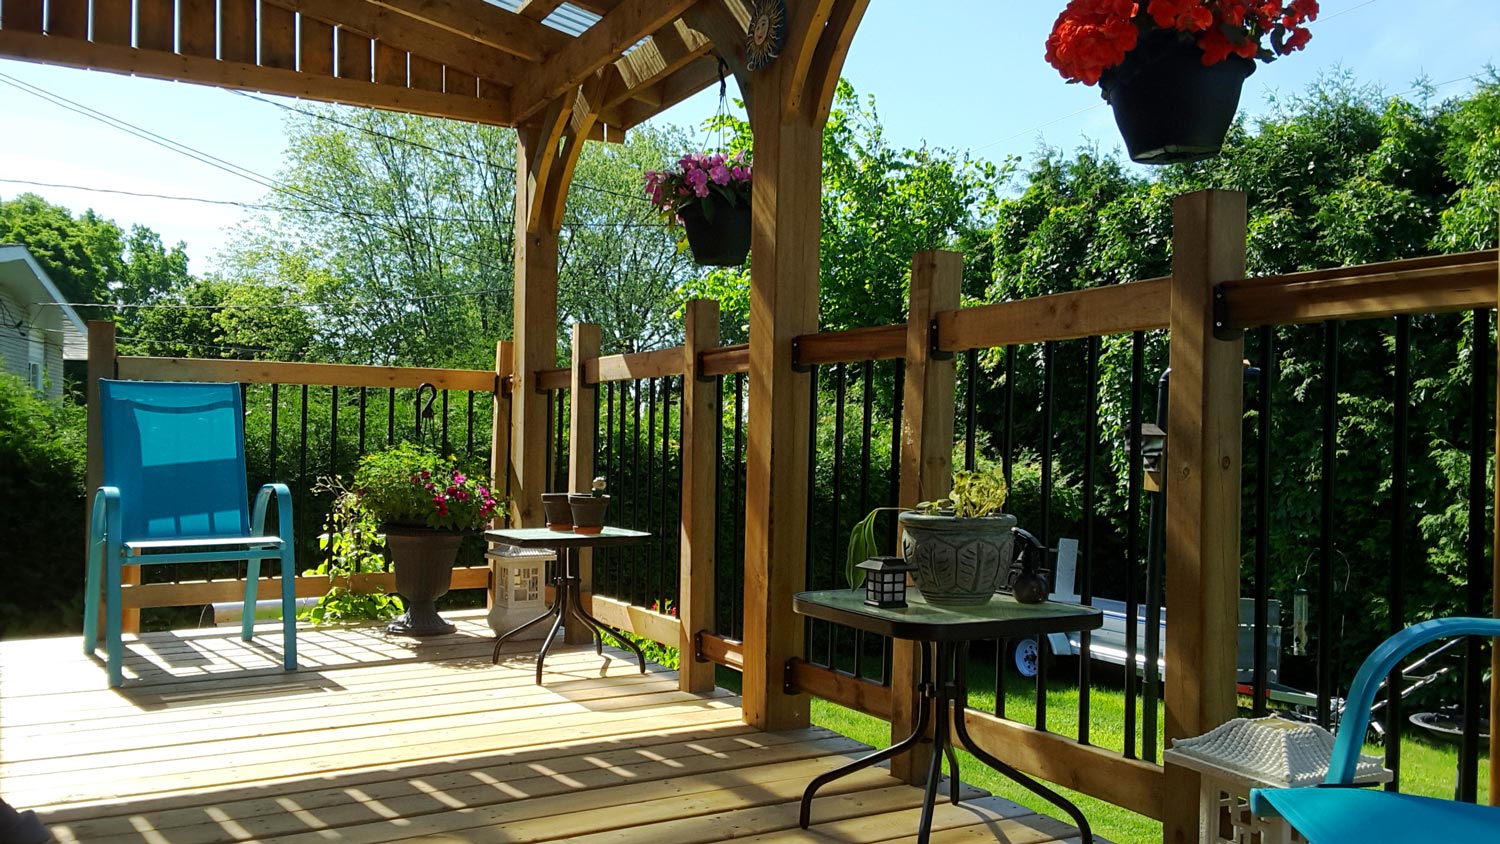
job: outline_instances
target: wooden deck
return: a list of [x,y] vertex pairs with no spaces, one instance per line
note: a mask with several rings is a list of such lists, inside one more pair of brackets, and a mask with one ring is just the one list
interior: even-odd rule
[[[742,724],[737,699],[727,693],[699,696],[678,692],[673,672],[655,668],[644,676],[617,652],[560,647],[548,660],[544,687],[533,684],[532,643],[518,643],[500,667],[489,664],[490,638],[481,618],[460,616],[458,634],[421,641],[391,638],[372,628],[307,629],[299,636],[301,671],[279,671],[278,635],[261,635],[248,645],[227,629],[149,635],[127,643],[125,687],[106,691],[103,667],[81,655],[77,638],[0,641],[0,795],[17,808],[35,808],[60,842],[178,844],[225,842],[550,842],[672,844],[741,840],[772,842],[881,842],[913,840],[921,794],[876,768],[835,783],[815,803],[812,830],[797,829],[797,800],[808,780],[866,748],[820,728],[769,735]],[[972,800],[937,810],[932,842],[1049,842],[1077,836],[1071,826],[971,789]]]

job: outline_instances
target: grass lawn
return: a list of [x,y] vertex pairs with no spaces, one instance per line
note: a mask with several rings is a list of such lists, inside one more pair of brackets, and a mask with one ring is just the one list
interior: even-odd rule
[[[1414,727],[1402,732],[1402,792],[1452,799],[1457,755],[1455,745],[1428,740]],[[1057,789],[1081,808],[1097,835],[1119,844],[1157,844],[1163,839],[1160,822],[1065,788]],[[1094,745],[1119,752],[1123,749],[1124,699],[1120,672],[1101,665],[1094,674],[1090,705],[1090,737]],[[890,725],[883,720],[815,698],[812,702],[812,722],[875,747],[890,745]],[[1050,675],[1047,695],[1048,729],[1063,735],[1077,736],[1078,693],[1072,661],[1060,661]],[[1062,816],[1060,810],[985,766],[963,751],[958,751],[962,780],[1052,816]],[[1030,681],[1008,675],[1006,687],[1006,717],[1034,725],[1034,688]],[[993,712],[995,697],[992,674],[978,669],[970,675],[970,701],[972,708]],[[720,669],[719,685],[738,690],[739,675]],[[1478,793],[1485,794],[1488,787],[1487,765],[1481,761]],[[1367,745],[1365,752],[1379,756],[1384,752],[1378,745]],[[1196,801],[1196,794],[1170,798]]]

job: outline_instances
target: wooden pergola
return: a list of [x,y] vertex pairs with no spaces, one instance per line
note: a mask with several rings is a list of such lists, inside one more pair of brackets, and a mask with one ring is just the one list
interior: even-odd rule
[[[745,48],[752,8],[743,0],[175,0],[0,0],[0,55],[10,58],[514,127],[518,131],[513,379],[523,385],[557,364],[558,237],[572,176],[585,141],[617,141],[632,127],[719,80],[721,59],[735,77],[749,110],[756,145],[750,338],[746,531],[746,651],[767,657],[746,662],[744,682],[745,718],[763,729],[793,728],[808,723],[808,697],[784,694],[780,666],[801,653],[802,625],[777,619],[805,578],[809,374],[792,366],[792,338],[817,331],[822,131],[845,56],[869,0],[823,0],[787,3],[784,39],[775,62],[751,74]],[[512,401],[510,452],[518,522],[537,525],[545,471],[546,396],[534,390],[516,389]],[[703,326],[698,344],[716,344],[716,327]]]

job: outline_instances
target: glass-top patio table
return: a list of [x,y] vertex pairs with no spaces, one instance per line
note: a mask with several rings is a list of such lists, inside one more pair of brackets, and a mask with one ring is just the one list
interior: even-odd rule
[[485,531],[485,539],[490,542],[503,543],[522,548],[549,548],[557,551],[563,570],[553,581],[555,592],[554,600],[546,612],[498,637],[492,654],[492,663],[498,663],[503,644],[511,637],[549,618],[554,619],[551,629],[544,639],[537,655],[536,684],[541,685],[545,657],[569,614],[580,621],[592,632],[597,653],[602,654],[602,635],[606,633],[619,644],[636,654],[642,674],[646,671],[644,656],[639,647],[625,637],[623,633],[596,619],[583,608],[581,601],[581,582],[578,571],[577,552],[580,548],[618,546],[644,543],[652,537],[650,533],[606,526],[597,535],[540,528],[500,529]]
[[1034,604],[1019,603],[1007,595],[997,595],[981,606],[943,607],[928,604],[917,589],[910,589],[907,607],[881,608],[864,604],[864,590],[828,590],[795,594],[793,604],[796,613],[885,636],[917,641],[921,676],[918,687],[923,699],[913,734],[894,745],[812,779],[801,799],[800,826],[809,826],[812,798],[822,786],[856,771],[905,752],[924,741],[931,722],[933,747],[917,836],[917,844],[928,844],[943,757],[947,758],[950,771],[950,800],[959,803],[959,774],[947,712],[953,704],[951,728],[966,749],[984,763],[1065,810],[1079,829],[1084,844],[1092,844],[1091,830],[1081,811],[1064,797],[981,749],[970,737],[966,723],[967,700],[966,667],[970,642],[977,639],[1003,638],[1098,629],[1102,624],[1102,612],[1096,608],[1050,601]]

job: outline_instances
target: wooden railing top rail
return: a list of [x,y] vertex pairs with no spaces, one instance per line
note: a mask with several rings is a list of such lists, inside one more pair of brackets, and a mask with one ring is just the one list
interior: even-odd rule
[[1496,250],[1402,260],[1382,263],[1232,281],[1220,285],[1225,328],[1316,322],[1332,319],[1361,319],[1387,317],[1399,314],[1436,313],[1496,307],[1500,267]]
[[804,335],[794,338],[793,365],[800,366],[896,359],[904,358],[907,327],[905,323],[892,325],[869,327]]
[[936,317],[939,350],[955,352],[1012,345],[1077,339],[1167,328],[1170,305],[1170,278],[1155,278],[1146,280],[941,312]]
[[699,359],[699,369],[702,374],[709,377],[742,373],[748,373],[749,359],[749,344],[735,344],[701,352]]
[[538,370],[536,374],[536,383],[535,390],[544,391],[559,389],[568,389],[571,385],[571,370],[567,368]]
[[[1230,281],[1221,285],[1226,328],[1382,317],[1403,313],[1436,313],[1496,306],[1500,265],[1496,249]],[[1166,329],[1170,310],[1170,278],[1157,278],[941,312],[936,317],[938,350],[952,352]],[[800,366],[904,358],[906,323],[802,335],[794,339],[794,360]],[[682,348],[604,357],[585,363],[585,378],[590,384],[682,374]],[[748,372],[748,344],[736,344],[701,352],[698,366],[705,377]],[[567,389],[570,379],[568,368],[538,371],[537,389]]]
[[415,388],[426,382],[443,389],[491,392],[497,389],[497,377],[494,371],[395,367],[318,363],[120,356],[117,360],[116,371],[119,378],[131,380],[200,381],[380,388]]
[[617,381],[655,378],[683,374],[684,352],[681,346],[664,349],[637,353],[607,356],[584,362],[585,381],[592,384]]

